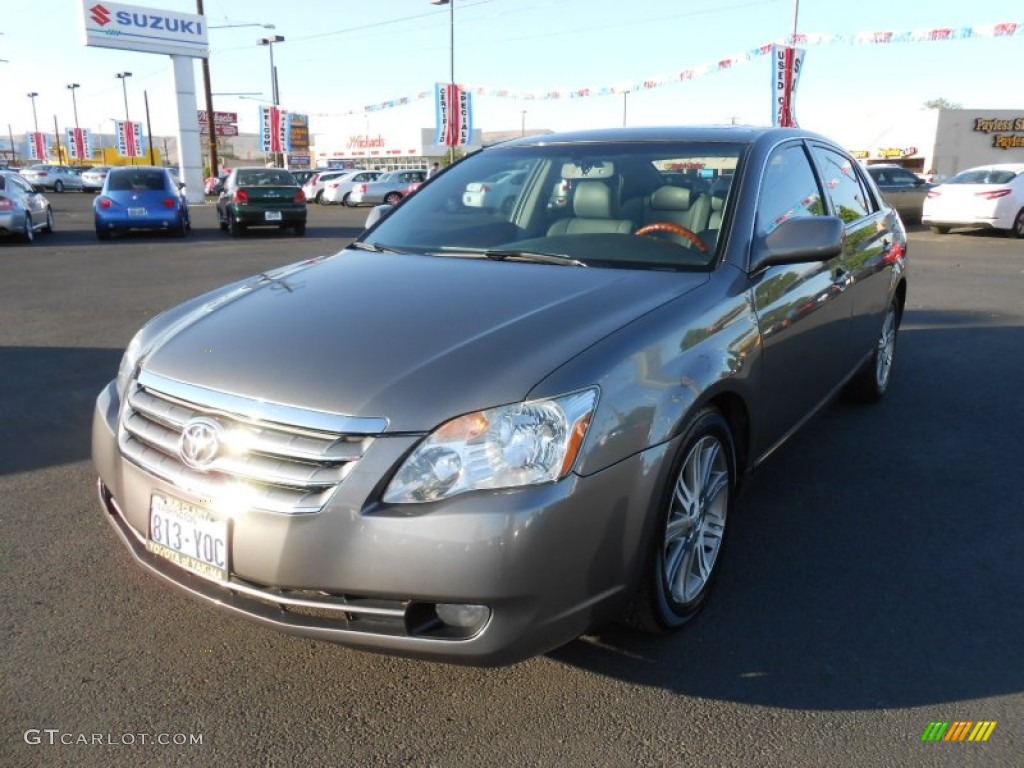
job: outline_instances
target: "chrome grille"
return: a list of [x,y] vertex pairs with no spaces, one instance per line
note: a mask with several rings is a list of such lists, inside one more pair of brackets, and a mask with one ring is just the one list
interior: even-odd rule
[[[136,465],[184,490],[206,497],[232,500],[249,508],[284,514],[317,513],[372,443],[374,436],[386,429],[387,420],[326,413],[246,399],[179,382],[144,371],[128,386],[120,417],[119,442],[122,454]],[[221,446],[215,459],[201,470],[189,468],[179,457],[179,442],[185,426],[198,416],[214,421],[221,431]]]

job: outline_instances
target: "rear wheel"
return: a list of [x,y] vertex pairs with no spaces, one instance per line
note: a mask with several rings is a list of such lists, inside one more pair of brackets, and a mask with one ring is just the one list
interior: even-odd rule
[[33,222],[30,214],[26,210],[22,234],[22,238],[24,242],[31,243],[34,241],[35,233]]
[[322,203],[323,194],[323,190],[318,190],[320,191],[317,191],[314,197],[314,202],[320,204]]
[[238,237],[244,234],[246,227],[238,221],[236,217],[233,213],[228,213],[228,223],[227,227],[230,233],[234,237]]
[[388,194],[384,197],[384,203],[390,205],[397,205],[402,199],[402,195],[397,192],[393,192]]
[[936,234],[944,235],[949,233],[951,227],[947,226],[932,226],[931,231]]
[[341,201],[343,206],[348,207],[353,207],[349,201],[350,193],[345,193]]
[[97,228],[96,231],[97,239],[105,241],[110,240],[112,236],[112,232],[110,230]]
[[643,580],[627,618],[630,624],[645,631],[663,632],[677,629],[695,616],[703,605],[713,585],[721,558],[727,522],[733,508],[736,484],[735,451],[730,426],[716,408],[708,407],[696,413],[685,428],[682,443],[663,495],[653,542],[644,567]]
[[874,349],[870,357],[861,369],[849,383],[845,393],[853,399],[863,402],[876,402],[882,399],[886,393],[890,382],[892,369],[895,357],[897,337],[900,318],[899,307],[895,297],[889,306],[884,319],[882,328],[876,341]]
[[306,233],[306,223],[302,223],[294,225],[294,232],[296,236],[304,236]]
[[328,200],[322,193],[319,196],[319,204],[325,206],[332,205],[332,201]]
[[64,193],[65,187],[61,180],[57,180],[54,185],[54,191],[57,193]]
[[1012,227],[1008,234],[1011,237],[1019,238],[1024,238],[1024,207],[1018,213],[1015,219]]

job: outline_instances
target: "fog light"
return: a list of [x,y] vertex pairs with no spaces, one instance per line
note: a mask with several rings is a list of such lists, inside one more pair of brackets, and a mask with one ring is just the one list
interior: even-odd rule
[[450,626],[462,628],[478,628],[486,622],[490,614],[490,610],[487,606],[470,604],[450,604],[440,603],[435,606],[436,614],[441,621]]

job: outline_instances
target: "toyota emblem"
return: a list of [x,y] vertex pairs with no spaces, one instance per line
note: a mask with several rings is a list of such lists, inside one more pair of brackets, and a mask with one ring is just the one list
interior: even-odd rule
[[205,418],[195,418],[188,422],[182,432],[179,442],[179,454],[183,462],[188,466],[194,469],[202,470],[209,466],[217,456],[220,445],[220,429],[216,422]]

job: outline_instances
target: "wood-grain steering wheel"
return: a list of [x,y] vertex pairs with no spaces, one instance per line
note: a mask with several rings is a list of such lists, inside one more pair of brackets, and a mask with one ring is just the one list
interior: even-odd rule
[[680,236],[692,243],[701,253],[708,253],[708,247],[701,238],[689,229],[681,225],[669,222],[654,222],[638,229],[633,233],[638,236],[642,236],[659,232],[664,232]]

